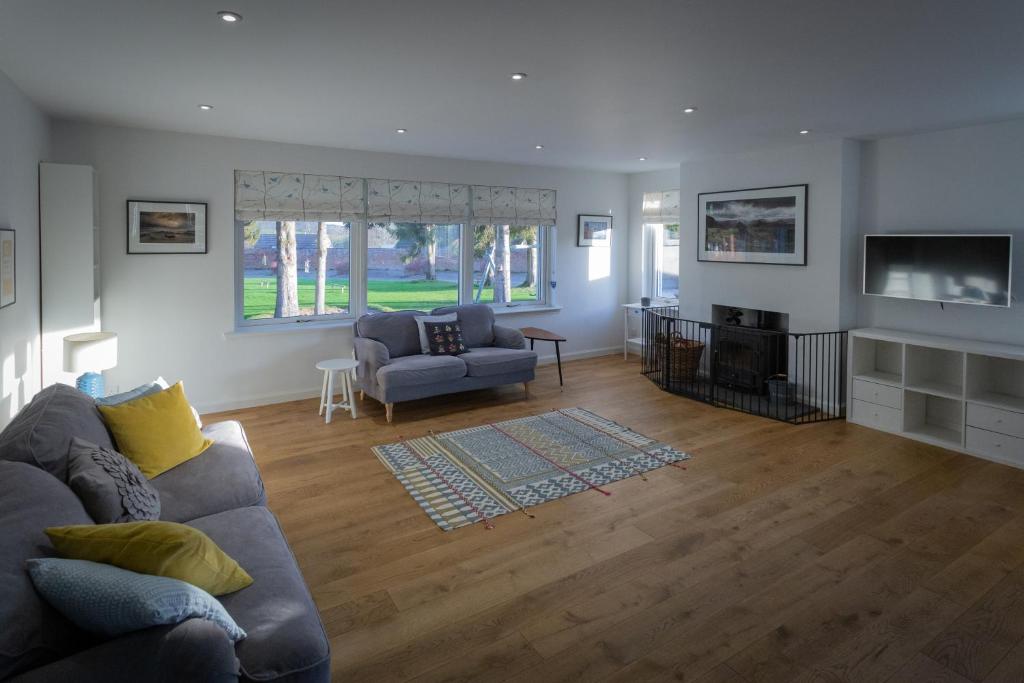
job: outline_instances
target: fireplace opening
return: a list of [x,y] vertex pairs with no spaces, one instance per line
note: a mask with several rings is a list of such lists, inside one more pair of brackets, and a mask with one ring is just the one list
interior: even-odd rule
[[711,360],[714,384],[738,391],[760,395],[768,393],[768,379],[786,377],[788,364],[788,334],[789,316],[785,313],[717,304],[712,306],[712,347],[714,356]]

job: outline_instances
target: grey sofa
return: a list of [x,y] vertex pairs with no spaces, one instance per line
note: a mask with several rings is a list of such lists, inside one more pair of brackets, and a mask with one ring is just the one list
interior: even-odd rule
[[248,681],[300,683],[330,681],[330,649],[319,615],[277,521],[265,505],[265,491],[242,428],[236,421],[209,425],[202,432],[216,443],[202,454],[151,480],[161,499],[161,519],[188,524],[206,533],[255,579],[251,586],[220,598],[222,604],[249,636],[233,646],[222,629],[204,620],[190,619],[177,625],[142,630],[105,642],[78,630],[37,595],[24,567],[26,558],[56,556],[43,530],[49,526],[94,523],[66,482],[68,446],[73,435],[109,448],[114,445],[92,399],[72,387],[56,384],[40,392],[0,435],[0,680],[34,681]]
[[537,357],[535,352],[525,349],[525,340],[520,331],[494,324],[494,310],[484,303],[436,308],[429,315],[456,313],[469,352],[456,356],[433,356],[422,353],[415,317],[425,315],[422,311],[404,311],[368,314],[358,318],[355,329],[354,348],[358,362],[357,377],[359,389],[386,405],[387,422],[392,422],[394,403],[439,395],[523,382],[528,398],[530,381],[534,380]]

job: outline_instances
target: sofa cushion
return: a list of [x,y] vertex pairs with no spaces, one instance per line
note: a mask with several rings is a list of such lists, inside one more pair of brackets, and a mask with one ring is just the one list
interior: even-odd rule
[[537,355],[534,351],[493,347],[484,347],[482,348],[475,348],[460,357],[466,364],[468,376],[477,377],[485,377],[533,369],[537,363]]
[[235,508],[266,504],[264,486],[242,427],[237,421],[227,421],[205,426],[202,434],[214,443],[201,454],[150,480],[160,497],[162,520],[181,522]]
[[436,315],[441,315],[453,312],[457,313],[466,345],[470,348],[493,345],[494,341],[493,327],[494,323],[494,312],[492,306],[485,304],[467,304],[467,305],[443,307],[435,309],[431,314]]
[[93,520],[99,524],[134,521],[158,520],[160,513],[159,496],[153,487],[132,462],[114,450],[100,447],[75,437],[69,450],[68,473],[68,484],[83,503]]
[[402,386],[409,386],[444,382],[466,376],[466,364],[457,356],[426,356],[418,354],[394,359],[387,365],[379,369],[377,373],[378,384],[384,389]]
[[26,561],[26,568],[37,590],[58,610],[83,630],[109,638],[155,626],[179,623],[190,618],[208,619],[221,627],[232,641],[242,640],[246,634],[236,624],[216,598],[195,585],[177,579],[129,571],[113,565],[83,560],[48,558],[36,558]]
[[88,643],[87,637],[44,601],[34,589],[25,568],[26,559],[57,556],[44,532],[47,527],[70,524],[91,524],[92,520],[72,490],[53,476],[33,465],[17,462],[0,462],[0,626],[0,680],[19,672],[73,653]]
[[67,458],[72,437],[79,437],[99,446],[113,448],[111,437],[91,397],[70,386],[56,383],[40,391],[27,406],[23,408],[0,435],[0,459],[25,462],[45,469],[63,482],[67,480]]
[[369,338],[383,343],[387,347],[391,358],[421,353],[419,334],[415,319],[417,315],[424,315],[419,311],[399,311],[363,315],[358,319],[356,329],[358,336]]
[[430,354],[430,345],[427,334],[425,325],[428,323],[445,322],[453,322],[457,321],[457,314],[452,313],[446,315],[436,316],[426,315],[413,317],[416,322],[420,341],[421,353],[426,354]]
[[276,519],[266,507],[249,507],[224,512],[194,520],[189,524],[205,533],[249,571],[255,582],[247,588],[219,599],[238,625],[247,632],[248,637],[235,646],[243,674],[250,679],[265,681],[288,677],[287,681],[326,680],[329,676],[329,644],[317,611],[299,569]]
[[465,346],[460,324],[456,321],[438,322],[424,324],[428,339],[428,348],[431,356],[438,356],[445,355],[456,356],[468,352],[467,346]]

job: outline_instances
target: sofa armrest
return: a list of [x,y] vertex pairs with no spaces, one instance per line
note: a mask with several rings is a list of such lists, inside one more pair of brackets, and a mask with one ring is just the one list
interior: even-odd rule
[[494,346],[503,348],[516,349],[525,349],[525,340],[524,336],[519,330],[495,324],[493,327],[494,341]]
[[235,654],[234,645],[221,627],[208,620],[192,618],[175,625],[150,628],[127,634],[25,673],[12,679],[12,683],[44,683],[52,681],[74,681],[78,683],[114,683],[120,681],[152,681],[158,683],[185,681],[201,683],[218,683],[237,682],[239,674],[239,662]]
[[387,347],[382,343],[375,340],[363,337],[354,337],[354,347],[357,360],[359,364],[356,371],[357,379],[360,387],[364,389],[375,384],[377,371],[382,367],[390,363],[390,354]]

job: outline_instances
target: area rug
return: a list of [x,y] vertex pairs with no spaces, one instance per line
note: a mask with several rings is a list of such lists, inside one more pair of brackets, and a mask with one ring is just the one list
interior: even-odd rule
[[537,415],[373,447],[378,458],[395,476],[432,520],[445,531],[480,522],[491,528],[493,518],[590,489],[609,496],[603,485],[688,459],[689,455],[581,408],[570,408]]

